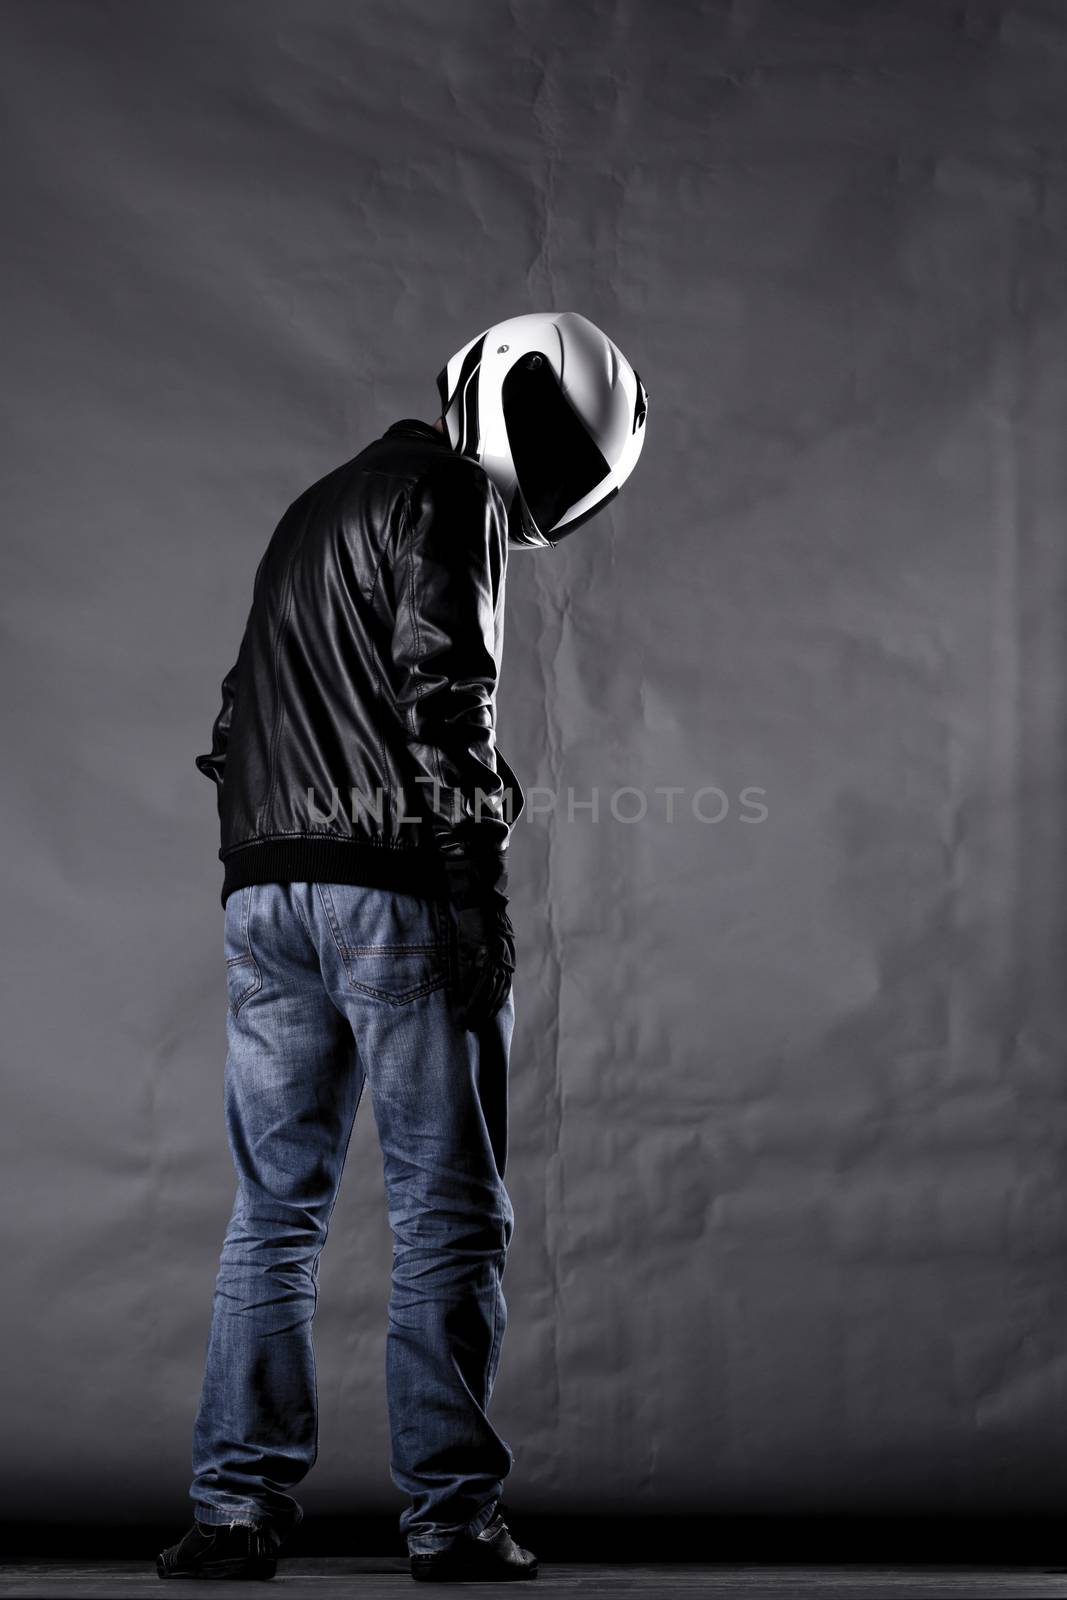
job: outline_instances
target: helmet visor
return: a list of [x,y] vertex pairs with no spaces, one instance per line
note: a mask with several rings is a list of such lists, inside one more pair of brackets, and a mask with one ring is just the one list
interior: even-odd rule
[[552,366],[544,356],[528,356],[515,363],[503,380],[500,399],[519,491],[531,518],[542,535],[549,537],[558,526],[566,522],[567,512],[610,475],[611,467],[564,394]]

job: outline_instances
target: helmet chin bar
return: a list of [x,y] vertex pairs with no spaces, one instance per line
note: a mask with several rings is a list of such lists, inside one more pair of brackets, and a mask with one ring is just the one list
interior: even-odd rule
[[556,548],[562,539],[604,511],[620,492],[617,484],[597,502],[575,517],[553,528],[551,532],[554,537],[544,535],[534,521],[518,487],[514,491],[508,517],[508,547],[515,549],[544,548]]
[[550,542],[555,544],[601,513],[620,492],[617,484],[594,504],[576,516],[554,527],[551,531],[554,536]]
[[550,547],[552,542],[541,533],[529,512],[520,490],[516,487],[510,501],[508,513],[508,543],[512,549],[522,549]]

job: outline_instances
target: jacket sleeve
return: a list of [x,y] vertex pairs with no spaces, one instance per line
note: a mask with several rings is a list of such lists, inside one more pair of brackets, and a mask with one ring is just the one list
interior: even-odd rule
[[214,781],[217,787],[217,800],[221,812],[221,794],[224,777],[233,706],[240,661],[239,657],[223,679],[221,689],[222,703],[213,725],[211,751],[195,757],[195,765],[200,772]]
[[398,707],[435,844],[440,849],[453,898],[462,899],[506,888],[506,852],[510,830],[506,809],[505,780],[498,765],[495,743],[495,701],[500,666],[507,539],[504,503],[486,475],[471,462],[451,455],[435,465],[410,490],[398,538],[394,583],[396,605],[393,656]]
[[[239,650],[237,659],[224,677],[221,687],[221,706],[212,727],[211,752],[196,756],[195,763],[198,770],[215,782],[217,804],[221,816],[222,796],[222,786],[224,781],[231,723],[238,679],[241,655]],[[268,552],[264,552],[256,571],[253,587],[253,601],[266,561]]]

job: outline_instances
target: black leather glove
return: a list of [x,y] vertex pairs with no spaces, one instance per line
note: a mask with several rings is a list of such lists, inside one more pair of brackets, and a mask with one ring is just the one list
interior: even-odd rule
[[461,1025],[474,1031],[498,1013],[508,999],[515,967],[514,931],[507,911],[506,876],[498,867],[488,874],[474,863],[453,861],[448,864],[452,918],[454,932],[452,994]]
[[464,1027],[475,1030],[498,1013],[506,1002],[510,992],[515,963],[514,933],[506,907],[474,906],[456,912],[456,971],[453,991],[460,1020]]

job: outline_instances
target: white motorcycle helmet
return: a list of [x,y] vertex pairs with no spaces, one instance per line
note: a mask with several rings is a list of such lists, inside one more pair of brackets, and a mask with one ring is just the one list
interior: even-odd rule
[[597,514],[615,497],[637,463],[644,441],[648,391],[616,345],[588,319],[574,312],[524,314],[493,325],[456,352],[437,376],[445,432],[454,450],[478,460],[499,490],[509,515],[508,543],[512,548],[552,546]]

